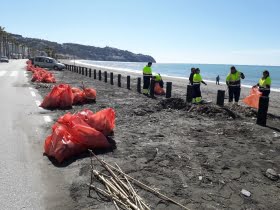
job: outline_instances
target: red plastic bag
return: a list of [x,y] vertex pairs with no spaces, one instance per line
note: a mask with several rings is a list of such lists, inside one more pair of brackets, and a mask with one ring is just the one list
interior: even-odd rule
[[92,88],[86,88],[84,89],[85,97],[87,100],[96,100],[96,90],[95,90]]
[[[112,147],[105,136],[99,131],[87,124],[84,120],[85,119],[95,114],[89,110],[85,110],[77,114],[71,115],[73,114],[68,113],[59,118],[57,122],[52,126],[52,135],[48,136],[45,141],[44,149],[47,156],[54,157],[59,162],[84,152],[88,149],[107,149]],[[105,114],[111,112],[111,116],[114,110],[103,112]],[[111,119],[111,123],[113,123],[116,119]]]
[[79,104],[83,104],[84,103],[86,99],[85,98],[85,93],[81,90],[78,88],[72,88],[73,98],[73,105]]
[[259,88],[252,88],[250,91],[250,95],[243,99],[243,102],[249,106],[253,108],[254,108],[258,109],[259,107],[259,100],[262,94],[258,89]]
[[86,147],[80,144],[76,143],[72,136],[69,132],[66,127],[62,125],[58,125],[51,135],[46,138],[45,143],[44,150],[45,148],[45,154],[46,154],[51,157],[54,157],[57,161],[61,163],[62,161],[71,157],[79,154],[85,151],[86,151]]
[[159,83],[155,83],[154,92],[156,95],[164,95],[165,93],[164,89],[160,87]]
[[55,86],[52,90],[44,99],[40,106],[41,107],[47,109],[62,108],[67,108],[72,107],[73,99],[73,94],[70,86],[66,84],[62,84],[58,86]]
[[111,108],[107,108],[89,116],[88,119],[87,123],[93,128],[101,132],[106,136],[111,134],[115,126],[115,113],[113,109]]

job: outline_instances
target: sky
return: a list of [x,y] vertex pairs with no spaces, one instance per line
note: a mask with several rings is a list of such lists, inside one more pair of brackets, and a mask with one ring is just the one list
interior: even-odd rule
[[0,0],[0,26],[4,26],[8,32],[20,34],[26,37],[39,38],[62,43],[69,42],[103,47],[108,46],[131,51],[137,53],[152,55],[157,62],[174,63],[205,63],[228,64],[269,65],[280,65],[280,11],[280,0],[39,0]]

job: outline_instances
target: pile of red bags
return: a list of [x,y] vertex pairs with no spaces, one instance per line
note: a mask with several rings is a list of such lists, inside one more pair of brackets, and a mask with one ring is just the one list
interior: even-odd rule
[[76,88],[66,84],[61,84],[57,86],[54,86],[50,93],[47,94],[40,106],[41,107],[47,109],[62,109],[71,108],[72,106],[73,105],[82,104],[94,101],[96,100],[96,91],[92,88],[84,88],[82,89]]
[[54,75],[46,70],[42,68],[38,67],[34,67],[31,63],[31,61],[27,63],[27,71],[31,71],[33,74],[31,81],[34,82],[51,83],[56,83],[56,81]]
[[243,102],[249,106],[253,108],[254,108],[258,109],[259,107],[259,100],[262,95],[262,93],[257,89],[259,88],[255,87],[250,90],[250,95],[243,99]]
[[165,93],[164,89],[160,87],[159,83],[155,83],[154,92],[156,95],[165,95]]
[[46,138],[44,147],[45,153],[48,157],[53,157],[60,163],[64,160],[87,151],[87,149],[109,149],[115,146],[108,142],[106,136],[111,135],[115,126],[115,112],[112,108],[108,108],[95,113],[90,110],[86,109],[76,114],[72,114],[68,113],[58,119],[58,120],[52,127],[52,134]]

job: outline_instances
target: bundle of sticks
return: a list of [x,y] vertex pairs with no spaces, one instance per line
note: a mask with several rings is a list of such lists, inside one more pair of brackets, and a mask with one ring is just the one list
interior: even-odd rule
[[[179,206],[183,209],[189,210],[188,208],[168,197],[164,195],[152,188],[137,180],[123,172],[119,166],[115,163],[116,166],[112,166],[103,160],[101,160],[90,150],[91,158],[91,182],[89,185],[89,196],[91,190],[95,190],[97,193],[101,194],[111,200],[117,210],[123,209],[128,210],[149,210],[151,209],[137,193],[135,189],[132,184],[133,183],[139,187],[148,191],[162,198],[163,199],[173,203]],[[95,157],[108,174],[102,173],[94,168],[93,163],[93,157]],[[94,185],[94,178],[100,182],[103,186],[103,189]]]

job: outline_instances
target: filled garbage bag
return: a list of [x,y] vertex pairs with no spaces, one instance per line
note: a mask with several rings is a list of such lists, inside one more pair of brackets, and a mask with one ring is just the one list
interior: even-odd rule
[[86,100],[91,100],[89,101],[93,100],[96,100],[96,90],[95,90],[92,88],[84,88],[84,91],[83,89],[85,96]]
[[259,88],[252,88],[250,91],[250,95],[243,99],[243,102],[249,106],[253,108],[254,108],[258,109],[259,107],[259,100],[262,94],[258,89]]
[[[107,149],[112,148],[113,145],[109,142],[104,134],[113,129],[115,120],[115,114],[113,109],[106,109],[99,112],[95,114],[91,111],[87,109],[75,114],[68,113],[60,117],[57,121],[52,127],[52,134],[46,138],[44,146],[44,150],[46,155],[53,157],[59,162],[82,153],[89,149]],[[100,120],[95,122],[95,126],[103,129],[104,133],[89,125],[86,121],[90,119],[90,117],[96,115]],[[108,114],[107,118],[101,117]],[[106,121],[105,124],[102,120]]]
[[64,160],[84,152],[88,149],[81,144],[78,144],[73,138],[66,126],[62,125],[57,125],[55,129],[53,130],[52,135],[48,136],[45,141],[45,147],[44,145],[45,153],[50,157],[54,157],[57,161],[61,163]]
[[164,89],[160,87],[159,83],[155,83],[154,92],[156,95],[164,95],[165,93]]
[[105,135],[111,135],[115,126],[115,113],[113,109],[111,108],[107,108],[89,116],[87,122],[90,126],[101,132]]
[[60,85],[53,87],[53,88],[50,93],[46,96],[40,106],[41,107],[47,109],[52,109],[59,108],[63,109],[67,108],[72,107],[73,99],[73,94],[70,86],[66,84],[60,84]]
[[73,105],[81,104],[85,103],[85,95],[84,91],[83,91],[78,88],[72,88],[72,92],[74,97],[73,100]]

